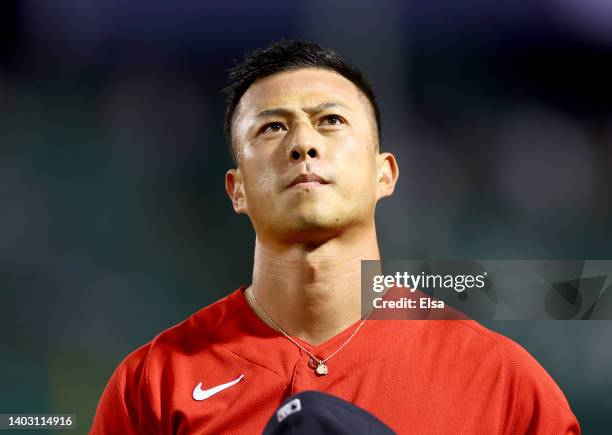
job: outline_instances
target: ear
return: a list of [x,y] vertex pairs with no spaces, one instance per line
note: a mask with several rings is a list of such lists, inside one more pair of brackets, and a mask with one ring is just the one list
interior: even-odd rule
[[231,169],[226,172],[225,181],[225,185],[226,191],[232,202],[235,212],[239,214],[246,214],[247,207],[246,198],[244,194],[243,181],[242,175],[239,169]]
[[386,152],[384,153],[380,153],[377,157],[377,200],[389,196],[393,193],[395,185],[399,176],[399,170],[396,159],[393,154]]

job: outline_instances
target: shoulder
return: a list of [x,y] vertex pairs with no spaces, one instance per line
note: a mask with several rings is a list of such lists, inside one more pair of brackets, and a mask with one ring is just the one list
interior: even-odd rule
[[224,298],[200,310],[182,322],[163,331],[150,341],[130,353],[118,364],[106,386],[99,402],[91,433],[113,434],[118,433],[127,434],[147,432],[143,427],[152,428],[157,427],[161,417],[161,397],[160,383],[165,377],[166,370],[169,366],[177,373],[182,373],[190,368],[190,358],[196,353],[209,349],[215,341],[215,334],[220,325],[228,326],[225,321],[232,310],[231,306],[239,294],[237,290]]
[[226,321],[232,310],[232,306],[241,289],[237,289],[227,296],[199,310],[181,322],[161,332],[148,342],[132,352],[121,361],[116,370],[116,376],[125,377],[146,382],[152,366],[162,365],[170,359],[180,359],[182,355],[188,356],[208,348],[213,345],[216,340],[216,334],[220,327],[232,327]]
[[560,391],[550,376],[531,354],[515,341],[503,335],[493,331],[473,320],[445,320],[441,321],[429,321],[429,327],[425,328],[425,334],[429,334],[428,340],[434,338],[457,357],[469,360],[481,367],[488,362],[499,367],[500,375],[508,378],[548,383],[552,382],[554,389]]
[[426,321],[427,327],[423,329],[423,333],[427,335],[429,339],[437,338],[444,341],[446,346],[459,347],[465,352],[471,352],[483,350],[496,355],[498,359],[508,360],[514,362],[522,361],[530,364],[536,361],[524,348],[510,338],[489,329],[474,320],[432,320]]
[[467,370],[477,370],[479,376],[494,377],[504,391],[503,410],[500,425],[501,430],[523,428],[518,433],[579,433],[580,429],[566,398],[557,384],[549,374],[528,351],[511,339],[493,331],[472,320],[449,320],[447,321],[433,321],[426,330],[432,340],[435,336],[445,349],[442,353],[446,353]]

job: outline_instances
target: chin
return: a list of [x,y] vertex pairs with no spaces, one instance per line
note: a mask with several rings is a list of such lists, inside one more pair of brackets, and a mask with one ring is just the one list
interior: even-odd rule
[[333,216],[309,215],[295,216],[283,222],[284,231],[291,240],[303,243],[312,243],[323,242],[340,234],[343,228],[342,222],[340,218]]
[[338,214],[329,212],[329,210],[324,211],[324,212],[318,209],[302,210],[297,209],[292,216],[287,216],[286,222],[291,224],[289,225],[296,229],[306,230],[311,229],[321,229],[337,227],[342,221]]

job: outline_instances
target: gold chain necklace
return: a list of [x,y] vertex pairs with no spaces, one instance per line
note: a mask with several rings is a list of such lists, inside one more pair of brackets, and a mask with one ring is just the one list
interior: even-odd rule
[[339,348],[326,358],[321,360],[291,337],[285,330],[272,319],[259,303],[256,298],[254,289],[250,286],[252,298],[259,309],[274,326],[287,338],[297,346],[308,354],[317,364],[315,369],[315,373],[320,376],[328,374],[328,368],[325,363],[334,356],[345,346],[346,346],[357,333],[369,316],[373,309],[370,310],[366,316],[365,316],[351,335]]

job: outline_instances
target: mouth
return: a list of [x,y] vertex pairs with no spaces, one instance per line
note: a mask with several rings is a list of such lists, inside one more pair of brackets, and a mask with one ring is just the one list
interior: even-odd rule
[[329,182],[323,178],[316,174],[312,173],[306,174],[300,174],[289,184],[288,188],[297,187],[314,187],[329,184]]

